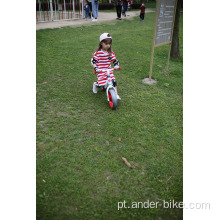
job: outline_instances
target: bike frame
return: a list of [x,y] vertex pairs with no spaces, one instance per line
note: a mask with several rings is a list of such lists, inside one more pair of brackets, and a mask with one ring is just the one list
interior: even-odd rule
[[116,70],[120,70],[121,68],[120,66],[119,69],[112,68],[108,69],[103,69],[99,72],[94,71],[95,74],[99,73],[103,73],[107,72],[107,78],[106,83],[104,87],[106,88],[107,101],[109,102],[109,95],[108,91],[111,89],[112,89],[116,92],[111,79],[110,75],[110,71]]

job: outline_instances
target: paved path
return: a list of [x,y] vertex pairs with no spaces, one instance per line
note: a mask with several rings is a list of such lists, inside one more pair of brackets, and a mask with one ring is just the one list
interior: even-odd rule
[[[77,26],[84,25],[88,25],[95,24],[108,21],[116,20],[116,12],[99,12],[98,15],[99,15],[98,20],[97,22],[92,22],[91,19],[86,21],[85,19],[70,20],[49,22],[41,22],[36,24],[36,30],[44,29],[48,29],[59,28],[67,26],[74,26],[79,25]],[[138,11],[127,11],[127,17],[123,17],[122,15],[122,19],[129,19],[135,16],[138,16],[140,12]],[[147,8],[146,13],[152,12],[156,11],[152,9],[148,9]],[[116,21],[120,22],[119,20]]]

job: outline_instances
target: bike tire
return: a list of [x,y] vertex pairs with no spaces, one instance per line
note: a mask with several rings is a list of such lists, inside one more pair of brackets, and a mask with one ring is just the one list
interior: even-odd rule
[[108,92],[109,100],[109,104],[112,109],[115,110],[117,106],[117,96],[114,90],[112,89],[111,88]]

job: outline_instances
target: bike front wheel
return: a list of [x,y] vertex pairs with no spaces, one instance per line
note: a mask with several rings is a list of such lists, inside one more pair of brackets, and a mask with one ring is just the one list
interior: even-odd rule
[[113,110],[116,109],[117,105],[117,96],[114,90],[112,89],[111,88],[108,92],[109,100],[109,104],[110,106]]

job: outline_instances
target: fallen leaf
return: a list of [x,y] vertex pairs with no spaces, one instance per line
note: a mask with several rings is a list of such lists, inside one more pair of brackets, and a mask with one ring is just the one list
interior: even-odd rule
[[47,84],[47,82],[43,82],[42,84]]
[[136,167],[138,167],[138,164],[136,163],[133,165]]
[[120,138],[117,140],[121,142],[121,138]]
[[170,176],[167,181],[169,181],[172,177],[173,176]]
[[127,166],[131,168],[131,164],[128,162],[126,158],[122,157],[122,159],[125,163]]
[[42,181],[45,183],[46,181],[43,179]]

